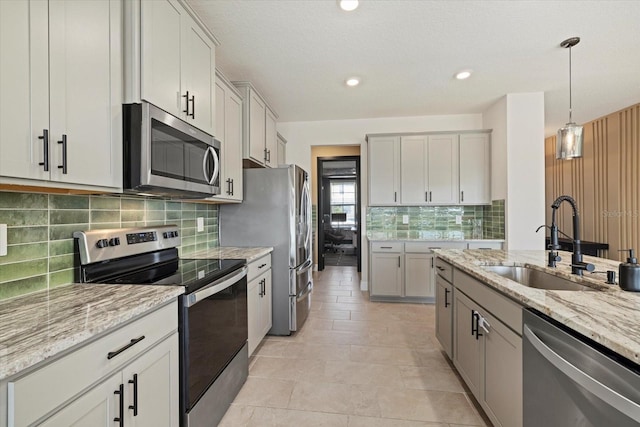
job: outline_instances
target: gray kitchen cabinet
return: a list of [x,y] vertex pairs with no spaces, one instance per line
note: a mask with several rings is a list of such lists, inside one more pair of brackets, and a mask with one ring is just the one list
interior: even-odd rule
[[368,137],[368,152],[369,206],[391,206],[400,204],[400,137],[397,136],[385,137]]
[[108,191],[122,191],[122,2],[118,0],[97,0],[89,2],[67,1],[0,1],[0,12],[0,111],[0,183]]
[[221,193],[210,200],[218,200],[242,202],[243,198],[243,176],[242,153],[242,100],[235,87],[216,69],[216,93],[215,98],[216,102],[215,137],[221,141],[222,163],[220,176],[221,188]]
[[[70,352],[47,361],[45,365],[24,374],[19,373],[7,381],[8,420],[13,420],[14,427],[43,423],[48,426],[87,425],[114,425],[113,419],[122,417],[126,426],[178,427],[179,423],[178,392],[178,361],[177,302],[173,302],[135,319],[126,325],[108,332],[97,339]],[[129,408],[137,404],[137,415]],[[121,402],[124,410],[120,411]]]
[[[494,425],[499,426],[522,426],[522,310],[521,306],[479,281],[458,269],[451,268],[453,300],[453,364]],[[443,270],[438,269],[438,290],[447,288],[448,264],[438,258],[435,265],[443,267]],[[438,334],[440,330],[441,319],[446,319],[444,299],[437,298],[436,314]],[[444,334],[447,327],[443,327],[438,339],[446,349],[447,338]]]
[[401,204],[406,205],[447,204],[456,204],[458,200],[458,134],[443,134],[441,135],[425,135],[405,136],[401,137],[400,147],[401,157]]
[[371,296],[394,297],[401,297],[402,293],[403,283],[402,252],[394,253],[372,253],[371,258]]
[[474,317],[477,306],[474,302],[461,292],[455,291],[454,300],[454,365],[473,394],[480,400],[482,357],[481,359],[482,343],[477,335],[472,333],[475,328],[476,319]]
[[277,116],[253,85],[249,82],[233,82],[243,98],[243,157],[249,161],[260,166],[271,167],[277,167],[277,133],[276,124]]
[[[139,60],[139,70],[135,66],[125,67],[128,82],[127,89],[132,91],[127,98],[127,102],[138,102],[142,99],[176,116],[209,134],[214,135],[215,104],[215,50],[217,41],[205,26],[200,24],[194,12],[183,3],[176,0],[140,0],[140,2],[130,1],[128,13],[135,17],[139,7],[139,23],[132,20],[126,22],[132,26],[126,34],[132,34],[131,40],[126,39],[127,53],[127,63],[132,64]],[[140,93],[134,93],[138,81]],[[136,40],[135,33],[139,33],[140,41]]]
[[478,134],[461,134],[459,143],[460,151],[459,159],[460,193],[460,204],[467,204],[474,205],[491,203],[490,162],[490,134],[486,133],[480,133]]
[[442,346],[449,358],[453,360],[453,286],[449,283],[441,276],[437,273],[436,278],[436,331],[436,337]]
[[250,357],[272,327],[272,286],[271,253],[248,264],[247,282],[247,302],[248,324],[248,351]]
[[431,253],[409,253],[405,247],[404,262],[405,266],[404,271],[404,296],[409,297],[434,297],[433,265],[434,255]]

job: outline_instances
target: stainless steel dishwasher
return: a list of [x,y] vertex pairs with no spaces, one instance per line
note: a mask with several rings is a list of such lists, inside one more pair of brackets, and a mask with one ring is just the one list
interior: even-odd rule
[[609,427],[640,426],[640,366],[606,348],[537,311],[526,308],[523,314],[523,427]]

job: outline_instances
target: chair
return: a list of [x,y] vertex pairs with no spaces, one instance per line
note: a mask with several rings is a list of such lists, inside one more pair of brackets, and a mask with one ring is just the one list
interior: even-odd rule
[[331,227],[331,218],[329,214],[324,214],[324,248],[332,251],[337,252],[338,247],[345,239],[345,237],[339,229],[335,229]]

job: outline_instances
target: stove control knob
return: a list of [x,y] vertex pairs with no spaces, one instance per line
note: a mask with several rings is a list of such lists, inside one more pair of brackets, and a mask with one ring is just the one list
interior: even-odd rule
[[169,238],[169,232],[163,232],[163,237],[166,238],[164,239]]
[[174,237],[178,237],[178,231],[175,231],[173,234]]
[[120,245],[120,241],[119,237],[114,237],[116,238],[111,238],[108,243],[110,247],[111,246],[116,246]]
[[109,241],[106,239],[101,239],[96,242],[96,246],[99,248],[104,248],[108,246],[109,245]]

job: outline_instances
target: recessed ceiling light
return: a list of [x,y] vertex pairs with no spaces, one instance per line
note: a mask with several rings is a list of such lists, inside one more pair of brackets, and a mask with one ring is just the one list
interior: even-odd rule
[[471,76],[472,72],[472,70],[465,70],[458,72],[455,76],[455,78],[459,80],[463,80],[468,78]]
[[352,77],[350,78],[349,78],[345,81],[346,85],[352,87],[356,86],[360,83],[360,79],[357,77]]
[[356,0],[339,0],[339,5],[342,10],[347,11],[351,11],[355,10],[358,6],[360,1]]

